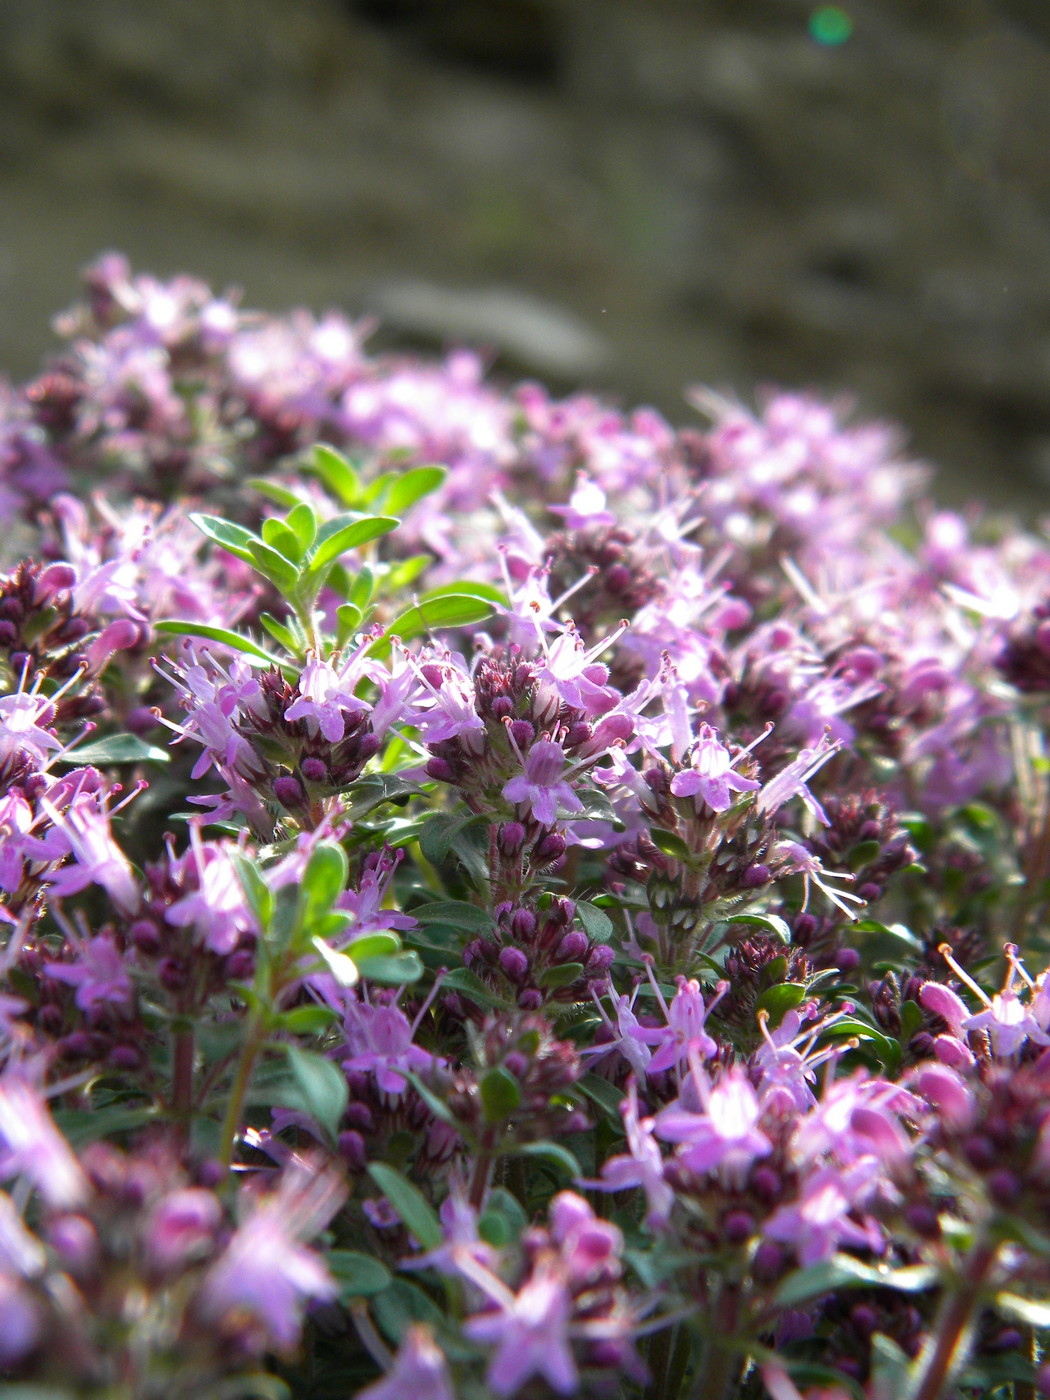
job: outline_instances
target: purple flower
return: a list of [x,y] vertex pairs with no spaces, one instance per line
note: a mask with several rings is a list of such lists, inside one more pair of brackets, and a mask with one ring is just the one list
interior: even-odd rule
[[346,1191],[337,1173],[299,1159],[284,1171],[277,1191],[257,1202],[205,1276],[196,1302],[204,1318],[238,1330],[249,1317],[261,1331],[262,1348],[288,1352],[297,1345],[306,1302],[334,1298],[338,1290],[320,1255],[300,1243],[320,1231],[342,1203]]
[[410,1327],[405,1335],[393,1364],[386,1376],[358,1393],[357,1400],[412,1400],[456,1400],[444,1354],[434,1341],[430,1329],[420,1323]]
[[592,1189],[616,1191],[639,1186],[645,1191],[648,1207],[647,1221],[651,1228],[658,1228],[668,1220],[674,1199],[674,1191],[664,1177],[664,1158],[653,1134],[654,1118],[639,1118],[637,1083],[632,1075],[628,1082],[627,1094],[620,1106],[629,1153],[610,1158],[603,1164],[601,1181],[583,1183]]
[[434,1064],[434,1056],[412,1042],[422,1016],[422,1011],[414,1024],[394,1005],[373,1005],[349,990],[346,994],[343,1028],[348,1052],[340,1061],[346,1072],[360,1071],[373,1073],[379,1088],[385,1093],[396,1095],[403,1093],[407,1084],[406,1073],[427,1071]]
[[510,779],[502,789],[502,794],[507,800],[527,807],[538,823],[545,826],[555,825],[559,804],[571,812],[583,811],[583,804],[566,779],[566,756],[560,744],[548,739],[540,739],[532,744],[525,759],[525,773]]
[[795,1247],[800,1265],[807,1267],[831,1256],[842,1243],[878,1251],[883,1241],[877,1227],[870,1221],[862,1225],[850,1218],[850,1212],[871,1195],[878,1175],[878,1163],[872,1158],[868,1158],[847,1169],[819,1168],[806,1179],[797,1203],[780,1207],[765,1225],[763,1233],[770,1238]]
[[353,667],[338,673],[330,663],[311,657],[298,680],[299,697],[284,710],[284,719],[289,722],[303,719],[310,734],[315,736],[319,730],[325,739],[334,744],[343,740],[345,729],[345,715],[368,710],[369,706],[353,694],[353,689],[360,682],[361,673]]
[[87,1196],[88,1184],[67,1141],[54,1125],[40,1093],[16,1070],[8,1070],[0,1084],[0,1176],[6,1178],[17,1176],[31,1183],[52,1208],[66,1209],[79,1205]]
[[715,813],[720,813],[732,805],[734,792],[754,791],[760,786],[757,780],[745,778],[733,771],[733,765],[743,754],[734,759],[720,742],[714,729],[703,723],[691,754],[691,767],[676,774],[671,781],[671,794],[680,797],[694,797],[698,813],[705,806]]
[[222,1220],[222,1211],[215,1194],[202,1188],[189,1187],[173,1190],[153,1206],[146,1221],[144,1238],[146,1255],[152,1267],[161,1273],[178,1270],[194,1259],[209,1252]]
[[467,1319],[461,1329],[468,1339],[495,1348],[486,1373],[486,1383],[498,1397],[512,1397],[532,1376],[540,1376],[560,1395],[571,1395],[578,1386],[578,1374],[569,1338],[572,1298],[562,1277],[541,1264],[515,1295],[496,1276],[474,1264],[466,1275],[486,1293],[494,1307]]
[[698,1113],[682,1107],[671,1106],[661,1111],[655,1119],[655,1133],[666,1141],[680,1144],[676,1158],[689,1170],[701,1174],[717,1172],[731,1185],[741,1185],[754,1161],[769,1155],[773,1144],[758,1127],[762,1112],[757,1095],[743,1071],[733,1068],[727,1069],[713,1087],[694,1055],[691,1059],[692,1075],[687,1084],[698,1097],[703,1111]]
[[76,987],[75,1003],[81,1010],[88,1011],[96,1004],[108,1004],[118,1007],[129,1007],[133,996],[133,986],[128,968],[112,934],[105,933],[82,941],[76,945],[77,959],[74,963],[52,963],[44,969],[48,977]]

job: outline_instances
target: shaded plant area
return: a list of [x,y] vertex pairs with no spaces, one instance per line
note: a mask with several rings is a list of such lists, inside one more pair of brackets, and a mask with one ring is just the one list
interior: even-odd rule
[[465,350],[436,361],[368,353],[367,328],[335,315],[264,316],[186,276],[160,282],[109,254],[86,271],[83,298],[58,320],[66,346],[37,379],[2,391],[0,485],[8,525],[0,590],[0,1376],[14,1395],[64,1400],[185,1396],[719,1400],[923,1400],[1050,1393],[1050,994],[1045,917],[1050,888],[1050,548],[1040,534],[937,508],[896,432],[801,395],[770,392],[755,409],[696,388],[694,427],[526,383],[504,391]]

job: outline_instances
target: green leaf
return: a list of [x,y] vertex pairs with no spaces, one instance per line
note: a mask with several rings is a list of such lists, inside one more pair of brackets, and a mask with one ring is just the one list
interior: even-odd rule
[[871,1044],[882,1063],[892,1074],[899,1065],[902,1052],[900,1042],[891,1039],[867,1023],[855,1018],[846,1018],[833,1024],[825,1033],[828,1039],[836,1040],[855,1037],[861,1041]]
[[493,928],[493,917],[486,911],[465,901],[451,900],[430,903],[410,909],[411,915],[422,925],[438,924],[471,931],[487,931]]
[[[371,1309],[378,1325],[388,1340],[399,1345],[408,1329],[415,1323],[425,1323],[433,1333],[439,1334],[447,1324],[443,1313],[429,1296],[418,1286],[403,1279],[395,1278],[389,1287],[374,1297]],[[450,1347],[443,1337],[443,1349],[450,1353]],[[407,1395],[404,1400],[412,1400]]]
[[383,984],[396,986],[416,981],[423,975],[424,965],[416,952],[407,951],[396,955],[388,956],[369,957],[356,964],[362,978]]
[[243,527],[216,517],[195,512],[188,517],[205,536],[245,562],[254,565],[255,560],[251,552],[251,543],[260,543],[258,536]]
[[623,1092],[607,1080],[596,1074],[588,1074],[578,1081],[577,1087],[602,1110],[605,1115],[616,1122],[620,1122],[620,1105],[624,1098]]
[[581,977],[584,973],[584,965],[577,962],[569,962],[548,967],[538,978],[539,985],[548,990],[556,990],[570,985]]
[[447,469],[439,466],[420,466],[399,474],[380,498],[382,509],[394,515],[401,515],[424,497],[440,488],[447,476]]
[[448,1108],[446,1103],[435,1094],[420,1078],[417,1074],[405,1069],[404,1075],[433,1115],[440,1120],[454,1127],[458,1127],[457,1121]]
[[305,650],[305,643],[297,638],[289,626],[282,623],[268,612],[263,612],[259,619],[261,624],[272,638],[294,655]]
[[779,916],[753,913],[741,913],[727,917],[726,922],[729,926],[741,924],[761,928],[772,933],[785,944],[791,944],[791,929],[785,920]]
[[586,901],[578,900],[576,904],[577,915],[585,931],[593,941],[604,944],[609,942],[615,933],[615,926],[612,920],[604,911],[593,904]]
[[650,830],[651,839],[660,851],[678,861],[688,861],[691,857],[691,853],[685,841],[675,833],[662,828],[655,827]]
[[358,964],[370,958],[387,956],[401,952],[401,941],[396,934],[386,931],[377,931],[364,934],[348,943],[344,951]]
[[252,540],[250,551],[255,568],[284,594],[291,593],[299,579],[299,571],[298,566],[264,542]]
[[393,1280],[392,1274],[380,1261],[369,1255],[352,1250],[332,1249],[324,1255],[325,1262],[339,1286],[340,1298],[345,1302],[358,1297],[372,1297],[387,1288]]
[[286,526],[295,536],[304,554],[313,545],[318,529],[318,521],[312,506],[305,502],[300,502],[294,506],[288,515],[285,522]]
[[995,1297],[996,1310],[1006,1317],[1037,1329],[1050,1329],[1050,1300],[1033,1299],[1001,1290]]
[[315,444],[311,458],[301,469],[319,477],[332,496],[345,506],[351,508],[359,503],[362,490],[360,478],[346,457],[327,444]]
[[453,583],[433,588],[419,595],[415,601],[422,603],[428,603],[448,596],[468,596],[488,601],[500,607],[508,607],[508,600],[504,591],[491,584],[472,580],[458,580]]
[[375,578],[372,570],[367,567],[362,567],[358,572],[351,585],[347,598],[348,602],[360,608],[363,613],[372,600],[375,584]]
[[175,635],[195,636],[218,642],[246,655],[272,665],[280,666],[284,664],[281,659],[244,636],[227,629],[187,620],[167,619],[153,623],[154,631]]
[[267,518],[262,523],[261,532],[264,543],[277,551],[294,564],[300,563],[303,555],[303,547],[297,535],[283,522],[274,518]]
[[279,1106],[302,1109],[322,1125],[333,1141],[338,1134],[340,1123],[348,1102],[349,1092],[346,1077],[338,1066],[324,1056],[289,1045],[286,1052],[293,1082],[294,1090],[290,1095],[285,1089],[284,1095],[273,1100]]
[[263,929],[268,928],[273,917],[274,909],[274,897],[271,889],[263,877],[255,859],[240,850],[233,850],[231,854],[241,884],[251,907]]
[[491,1126],[510,1119],[520,1106],[522,1101],[521,1086],[516,1077],[503,1067],[497,1066],[490,1069],[483,1074],[479,1082],[479,1089],[485,1120]]
[[575,1155],[562,1145],[549,1141],[543,1141],[521,1145],[513,1149],[513,1154],[539,1160],[558,1167],[573,1181],[582,1176],[582,1169]]
[[458,967],[448,973],[442,982],[442,990],[450,990],[459,992],[483,1006],[500,1007],[507,1005],[505,1001],[483,983],[479,977],[468,968]]
[[785,982],[768,987],[759,997],[756,1003],[756,1010],[765,1010],[769,1015],[769,1024],[774,1030],[779,1026],[785,1014],[796,1007],[804,1000],[807,990],[805,984]]
[[147,743],[137,736],[125,733],[109,736],[77,746],[67,754],[61,756],[63,762],[85,764],[129,763],[147,761],[159,763],[169,763],[170,755],[167,750]]
[[318,843],[311,853],[301,879],[299,890],[299,906],[302,912],[303,923],[306,924],[331,910],[338,898],[346,889],[350,866],[345,852],[337,842],[327,840]]
[[287,508],[292,508],[300,503],[300,497],[291,489],[267,478],[261,477],[250,477],[243,483],[274,502]]
[[308,569],[311,578],[321,574],[325,567],[347,552],[393,531],[400,523],[395,517],[367,517],[347,521],[345,517],[337,517],[318,532],[317,542],[309,558]]
[[426,860],[435,866],[440,866],[448,857],[452,843],[458,833],[473,820],[473,814],[451,813],[436,813],[429,817],[419,839],[420,850]]
[[471,594],[449,594],[426,601],[420,601],[410,606],[391,622],[386,633],[373,644],[372,651],[379,656],[389,649],[392,639],[398,636],[403,642],[432,630],[472,625],[489,617],[493,611],[492,603]]
[[326,1030],[338,1017],[337,1013],[328,1007],[319,1005],[302,1005],[280,1013],[277,1024],[279,1029],[298,1035],[318,1034]]
[[416,1186],[410,1182],[394,1168],[384,1163],[370,1163],[367,1168],[369,1175],[390,1202],[405,1226],[426,1250],[437,1249],[444,1241],[444,1233],[437,1214]]
[[876,1270],[844,1254],[839,1253],[826,1260],[793,1272],[779,1284],[774,1295],[774,1303],[785,1308],[793,1308],[820,1296],[846,1288],[883,1283],[883,1279]]

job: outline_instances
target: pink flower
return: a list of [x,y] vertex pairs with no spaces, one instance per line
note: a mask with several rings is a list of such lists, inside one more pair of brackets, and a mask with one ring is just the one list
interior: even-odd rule
[[262,1348],[288,1352],[297,1345],[306,1302],[334,1298],[338,1290],[320,1255],[300,1243],[323,1229],[344,1199],[345,1189],[338,1174],[298,1158],[283,1174],[277,1191],[255,1202],[248,1215],[204,1277],[197,1303],[204,1318],[238,1330],[246,1317],[252,1319],[261,1332]]
[[671,784],[671,794],[681,797],[694,797],[698,812],[705,806],[715,813],[720,813],[733,804],[733,793],[757,790],[760,785],[757,780],[745,778],[733,771],[733,766],[744,754],[740,754],[734,759],[720,742],[714,729],[703,723],[691,754],[691,767],[674,775]]
[[515,1295],[489,1271],[474,1266],[467,1276],[481,1286],[495,1306],[468,1319],[461,1326],[467,1339],[496,1348],[486,1372],[486,1383],[498,1397],[512,1397],[532,1376],[540,1376],[560,1395],[571,1395],[578,1387],[578,1375],[568,1334],[573,1301],[563,1279],[542,1264]]
[[420,1323],[408,1328],[391,1368],[383,1378],[357,1393],[357,1400],[455,1400],[447,1364],[444,1355],[433,1339],[430,1329]]
[[502,794],[507,800],[527,807],[539,824],[546,826],[555,825],[559,804],[570,812],[583,811],[583,804],[566,780],[566,757],[561,745],[548,739],[541,739],[532,744],[525,759],[525,773],[514,777],[503,786]]
[[701,1174],[717,1171],[730,1186],[741,1184],[754,1161],[771,1154],[772,1142],[758,1127],[762,1111],[755,1092],[743,1071],[733,1068],[727,1069],[713,1087],[694,1054],[691,1058],[692,1076],[688,1085],[699,1098],[703,1111],[699,1113],[681,1107],[681,1101],[661,1111],[655,1119],[655,1131],[663,1140],[680,1144],[677,1158],[688,1170]]

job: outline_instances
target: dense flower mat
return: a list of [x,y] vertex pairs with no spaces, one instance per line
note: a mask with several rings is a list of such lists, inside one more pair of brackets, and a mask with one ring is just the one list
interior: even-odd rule
[[293,1397],[435,1400],[561,1396],[913,1400],[1050,1393],[1050,1004],[1045,923],[1050,881],[1050,546],[1002,521],[937,510],[894,434],[804,396],[771,394],[759,412],[698,392],[693,429],[527,384],[505,393],[467,352],[436,362],[366,354],[366,328],[340,318],[249,314],[190,278],[158,283],[111,255],[87,271],[85,299],[57,322],[67,346],[36,381],[0,389],[0,670],[0,1180],[0,1377],[19,1400]]

